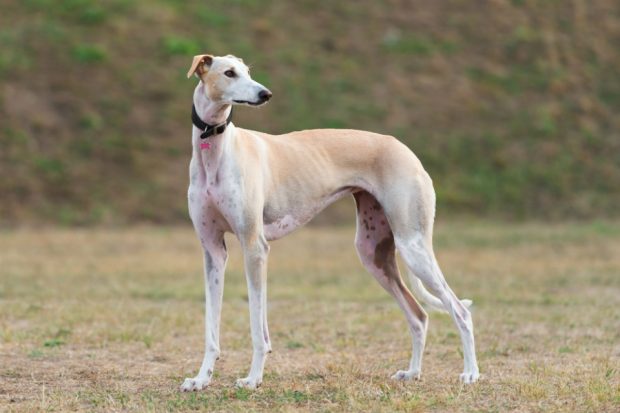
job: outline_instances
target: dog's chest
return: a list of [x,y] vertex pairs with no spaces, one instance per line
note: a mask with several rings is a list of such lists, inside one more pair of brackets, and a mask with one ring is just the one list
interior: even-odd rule
[[221,165],[214,167],[214,165],[205,165],[201,162],[205,159],[192,159],[190,167],[190,184],[188,193],[190,208],[190,212],[195,211],[205,218],[222,217],[231,224],[238,221],[241,214],[243,201],[240,180],[231,169]]

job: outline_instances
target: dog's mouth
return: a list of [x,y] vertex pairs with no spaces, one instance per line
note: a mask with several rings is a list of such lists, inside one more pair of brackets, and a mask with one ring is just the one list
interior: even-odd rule
[[259,106],[267,102],[267,100],[263,100],[255,102],[252,102],[244,100],[234,100],[232,101],[238,104],[243,104],[253,106]]

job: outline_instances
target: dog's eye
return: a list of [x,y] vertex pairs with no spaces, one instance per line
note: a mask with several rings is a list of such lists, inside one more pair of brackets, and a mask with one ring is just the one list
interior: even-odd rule
[[236,77],[236,73],[232,70],[228,70],[223,73],[227,76],[227,77],[232,78]]

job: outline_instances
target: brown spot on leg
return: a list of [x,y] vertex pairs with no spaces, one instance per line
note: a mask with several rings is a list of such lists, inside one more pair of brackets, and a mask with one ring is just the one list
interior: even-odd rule
[[395,246],[393,236],[390,235],[378,243],[375,248],[374,263],[377,268],[383,269],[386,274],[390,275],[394,274],[394,271],[397,271],[395,259]]
[[387,277],[395,281],[404,297],[408,305],[418,318],[423,321],[427,319],[427,315],[422,308],[417,302],[402,280],[396,263],[394,238],[391,234],[376,245],[374,259],[374,265],[378,268],[382,270]]
[[397,266],[394,236],[384,210],[377,200],[369,192],[360,192],[355,196],[358,207],[356,248],[364,265],[386,291],[394,297],[407,315],[410,327],[416,337],[420,333],[424,336],[427,319],[427,315],[412,295],[403,281]]

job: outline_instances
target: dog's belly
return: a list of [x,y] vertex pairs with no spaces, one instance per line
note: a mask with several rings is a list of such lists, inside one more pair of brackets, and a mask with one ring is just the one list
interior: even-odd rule
[[276,240],[286,235],[310,221],[315,216],[327,206],[345,196],[354,192],[357,189],[353,187],[343,187],[325,196],[314,199],[302,199],[286,200],[290,202],[273,203],[267,202],[263,211],[264,233],[267,240]]

